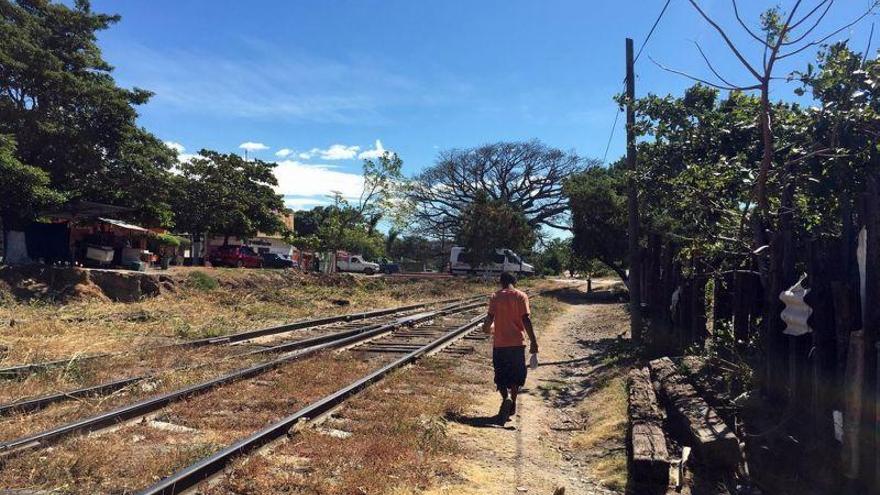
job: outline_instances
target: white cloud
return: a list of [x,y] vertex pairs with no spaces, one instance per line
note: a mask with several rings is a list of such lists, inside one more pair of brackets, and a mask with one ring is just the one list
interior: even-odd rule
[[252,152],[257,151],[266,150],[270,148],[266,145],[258,142],[245,142],[238,146],[241,149]]
[[354,145],[350,146],[342,144],[332,144],[328,149],[314,148],[308,151],[299,153],[298,157],[303,160],[308,160],[316,157],[325,160],[346,160],[353,159],[357,156],[360,146]]
[[358,158],[363,159],[376,159],[384,155],[387,150],[384,147],[381,140],[377,139],[375,143],[375,147],[373,149],[369,149],[362,152],[358,155]]
[[179,154],[183,153],[185,151],[185,147],[181,144],[173,141],[164,141],[164,145],[169,148],[173,150]]
[[186,148],[181,144],[177,142],[171,141],[164,141],[163,144],[167,147],[175,151],[177,154],[178,163],[186,163],[199,155],[190,153],[185,153]]
[[275,156],[280,158],[284,158],[293,153],[293,150],[286,148],[285,148],[278,150],[275,154]]
[[351,199],[358,198],[363,189],[363,179],[362,174],[342,171],[323,164],[309,164],[294,160],[278,161],[274,172],[279,184],[275,189],[277,193],[282,194],[289,205],[314,205],[328,202],[327,198],[335,191],[341,192],[342,196]]
[[318,206],[328,205],[332,202],[331,199],[326,196],[320,196],[318,197],[285,197],[284,200],[285,206],[294,210],[308,210]]

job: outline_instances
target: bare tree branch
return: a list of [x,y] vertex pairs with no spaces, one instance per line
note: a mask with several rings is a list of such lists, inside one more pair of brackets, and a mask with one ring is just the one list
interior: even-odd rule
[[823,0],[814,7],[814,8],[803,17],[799,20],[795,22],[790,25],[790,31],[798,28],[800,24],[804,22],[817,12],[823,5],[828,4],[825,10],[820,18],[824,16],[833,4],[835,0]]
[[[791,46],[796,44],[803,40],[815,30],[827,14],[833,4],[833,0],[828,3],[828,5],[826,8],[809,29],[805,30],[801,35],[793,40],[783,42],[783,46]],[[789,32],[793,31],[797,27],[794,25],[789,28]]]
[[760,85],[758,84],[750,86],[738,86],[727,84],[729,85],[722,85],[702,79],[679,70],[673,69],[665,66],[656,61],[652,57],[648,56],[649,59],[657,66],[661,69],[671,73],[677,74],[718,89],[734,91],[746,91],[760,89]]
[[752,31],[742,19],[739,13],[737,4],[736,0],[731,0],[736,19],[747,33],[754,39],[766,47],[770,47],[767,41],[761,38]]
[[719,74],[704,52],[699,44],[694,40],[693,42],[705,62],[713,74],[720,80],[726,84],[731,87],[738,87],[739,85],[734,84],[730,82]]
[[688,0],[692,5],[707,22],[714,27],[724,40],[730,49],[739,60],[749,71],[755,78],[760,80],[761,76],[746,59],[730,39],[724,30],[710,17],[703,11],[695,0]]
[[832,37],[849,28],[856,24],[869,15],[876,9],[880,1],[875,1],[867,10],[854,20],[820,39],[806,44],[801,47],[790,52],[778,55],[777,59],[784,59],[797,54],[811,47],[820,45]]

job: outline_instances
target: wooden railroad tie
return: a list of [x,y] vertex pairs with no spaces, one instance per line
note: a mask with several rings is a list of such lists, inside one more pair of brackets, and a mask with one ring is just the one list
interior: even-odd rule
[[638,368],[630,371],[628,378],[628,406],[631,465],[631,475],[634,482],[639,485],[646,484],[667,485],[669,481],[670,456],[667,445],[667,441],[663,426],[666,416],[660,405],[651,382],[649,370],[645,368]]
[[686,444],[692,446],[697,454],[703,461],[726,468],[735,468],[742,459],[739,444],[739,440],[733,431],[697,392],[687,379],[677,369],[671,359],[664,357],[650,362],[649,367],[654,380],[659,383],[659,393],[669,409],[670,419],[687,437]]

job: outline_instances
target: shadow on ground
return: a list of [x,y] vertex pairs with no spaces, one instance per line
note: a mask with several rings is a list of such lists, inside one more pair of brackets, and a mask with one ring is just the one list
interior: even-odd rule
[[445,418],[449,421],[468,426],[478,428],[497,428],[509,430],[514,430],[514,426],[504,426],[498,425],[498,415],[488,416],[473,416],[455,413],[448,413]]
[[596,290],[589,292],[582,291],[575,287],[563,287],[543,292],[542,296],[556,299],[564,303],[572,305],[595,304],[618,304],[627,301],[628,297],[626,291],[618,287],[613,287],[608,289]]

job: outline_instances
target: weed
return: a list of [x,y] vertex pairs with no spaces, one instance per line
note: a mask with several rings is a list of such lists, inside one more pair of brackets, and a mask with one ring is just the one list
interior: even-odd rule
[[218,280],[202,271],[194,271],[189,274],[188,281],[190,286],[198,290],[205,291],[211,291],[216,290],[219,286]]

